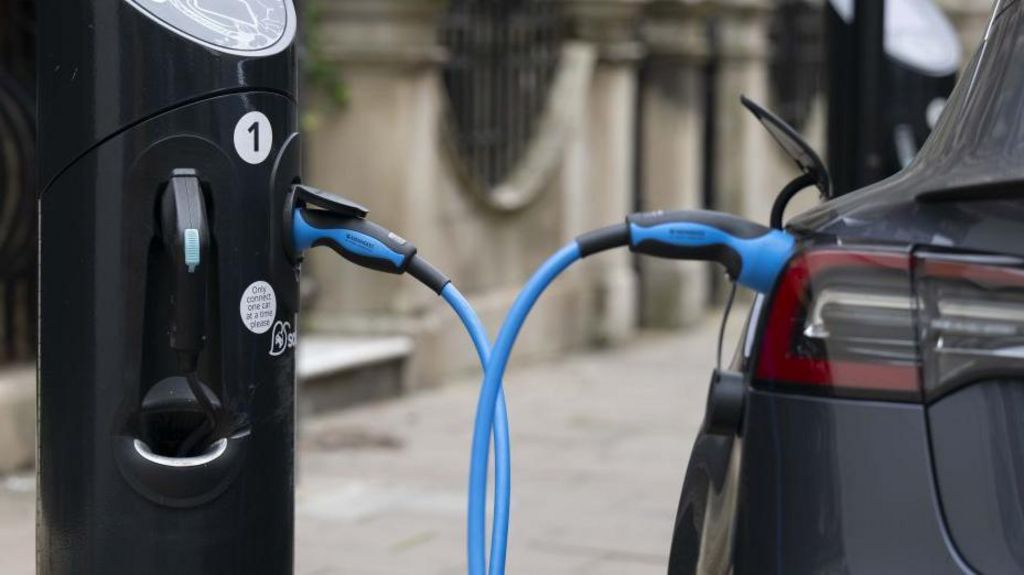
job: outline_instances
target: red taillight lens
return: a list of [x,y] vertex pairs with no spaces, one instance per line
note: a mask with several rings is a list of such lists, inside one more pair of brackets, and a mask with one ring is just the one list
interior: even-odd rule
[[755,374],[758,385],[834,395],[905,400],[917,400],[921,397],[913,289],[910,275],[911,257],[909,253],[826,249],[806,252],[794,258],[780,281],[772,298],[761,339]]

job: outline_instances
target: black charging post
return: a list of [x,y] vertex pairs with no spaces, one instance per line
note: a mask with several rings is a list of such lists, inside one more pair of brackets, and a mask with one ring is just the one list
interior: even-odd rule
[[40,575],[291,573],[293,560],[294,344],[298,298],[297,274],[283,247],[281,223],[286,196],[299,173],[296,115],[295,10],[291,0],[42,0],[39,8],[40,337],[37,571]]
[[825,5],[825,25],[827,44],[828,157],[835,195],[841,195],[874,183],[909,165],[932,130],[956,81],[956,76],[962,61],[962,52],[955,28],[933,0],[829,0]]

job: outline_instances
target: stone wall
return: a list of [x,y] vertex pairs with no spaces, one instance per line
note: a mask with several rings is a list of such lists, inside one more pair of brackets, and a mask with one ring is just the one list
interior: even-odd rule
[[[520,165],[500,188],[487,195],[476,192],[460,177],[458,159],[445,139],[447,101],[441,81],[444,52],[438,43],[441,3],[427,0],[324,0],[319,35],[326,40],[320,50],[340,70],[349,93],[348,105],[338,111],[313,100],[319,119],[305,139],[307,181],[334,190],[370,207],[374,218],[416,242],[422,254],[448,273],[473,302],[493,333],[531,271],[561,245],[594,226],[619,221],[632,205],[636,82],[634,61],[641,55],[634,34],[641,3],[625,1],[574,1],[567,7],[575,32],[565,48],[538,134]],[[339,262],[332,254],[313,252],[304,270],[313,288],[305,316],[304,330],[412,335],[416,342],[411,385],[429,385],[444,375],[475,367],[476,361],[461,326],[439,298],[409,278],[380,276]],[[583,263],[559,281],[537,307],[517,349],[517,359],[551,356],[569,349],[622,340],[635,330],[636,280],[628,254],[618,253]]]

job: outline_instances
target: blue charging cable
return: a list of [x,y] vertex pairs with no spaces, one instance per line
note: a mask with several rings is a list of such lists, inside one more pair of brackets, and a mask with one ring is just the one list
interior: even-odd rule
[[[482,367],[486,368],[490,353],[490,345],[486,330],[472,306],[447,277],[418,255],[415,246],[400,236],[366,219],[369,211],[360,205],[325,191],[303,185],[295,185],[289,195],[284,214],[285,249],[296,261],[303,252],[316,246],[326,246],[357,265],[391,274],[408,273],[442,297],[463,323],[475,347]],[[499,385],[491,411],[487,442],[493,430],[495,486],[491,565],[500,565],[499,572],[503,572],[509,519],[511,476],[509,435],[507,409],[503,392]],[[484,472],[484,501],[486,501],[486,471]],[[480,536],[480,550],[484,553],[483,535]],[[480,534],[484,533],[485,527],[481,521]]]
[[[502,573],[504,569],[508,535],[511,485],[510,444],[508,425],[507,407],[503,390],[499,385],[494,404],[493,437],[495,452],[494,516],[492,522],[491,573]],[[453,284],[448,284],[441,294],[463,323],[475,346],[482,366],[486,370],[489,363],[491,350],[486,330],[473,309]],[[471,555],[478,549],[483,561],[485,522],[485,515],[478,524],[469,525],[469,551]],[[484,486],[485,492],[482,499],[486,502],[486,471],[485,469]],[[484,459],[488,459],[486,441]],[[470,512],[470,518],[475,516]]]
[[[490,430],[494,421],[496,403],[502,390],[502,382],[514,343],[529,313],[541,295],[560,274],[578,260],[602,251],[628,245],[633,252],[665,258],[712,261],[723,264],[731,277],[740,284],[763,293],[768,292],[793,253],[795,242],[789,234],[761,226],[734,216],[708,211],[679,211],[635,214],[628,217],[626,223],[597,230],[581,236],[561,249],[544,263],[528,281],[514,303],[495,341],[486,369],[477,407],[471,453],[468,517],[469,575],[488,575],[484,563],[484,539]],[[490,575],[504,575],[508,532],[496,533],[492,541]]]
[[[489,457],[489,434],[481,434],[476,431],[485,426],[489,430],[493,420],[494,410],[490,408],[498,398],[505,369],[515,340],[528,314],[540,296],[555,278],[581,257],[579,246],[574,242],[563,248],[543,265],[530,280],[515,301],[499,333],[486,368],[478,403],[472,445],[468,513],[468,544],[469,574],[474,575],[486,575],[484,560],[484,535],[486,519],[487,464]],[[507,531],[500,534],[495,530],[491,550],[490,575],[504,574],[507,549]]]
[[[574,262],[595,253],[626,245],[634,252],[667,258],[714,261],[723,264],[730,276],[740,284],[767,293],[791,255],[795,243],[790,235],[734,217],[712,212],[654,212],[630,215],[626,223],[584,234],[552,256],[531,278],[513,305],[492,349],[488,350],[488,337],[476,313],[446,276],[417,255],[415,246],[399,236],[366,220],[367,209],[345,199],[307,186],[296,185],[289,196],[285,212],[285,250],[294,257],[317,245],[325,245],[356,264],[387,273],[409,273],[443,297],[464,324],[476,348],[485,373],[475,420],[470,471],[467,546],[468,563],[470,575],[504,575],[507,552],[511,479],[507,409],[501,383],[514,342],[531,309],[549,284]],[[492,434],[495,447],[495,506],[489,570],[486,560],[486,504],[489,451]]]

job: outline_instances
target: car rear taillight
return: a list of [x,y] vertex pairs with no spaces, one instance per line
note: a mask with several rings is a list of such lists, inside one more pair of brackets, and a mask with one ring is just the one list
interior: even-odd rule
[[941,253],[919,253],[915,259],[915,289],[919,302],[919,331],[924,389],[930,399],[983,379],[1024,379],[1024,263],[1019,258]]
[[765,320],[755,374],[759,385],[833,395],[854,396],[912,400],[920,397],[912,283],[910,278],[911,256],[907,252],[858,251],[842,249],[823,249],[803,253],[795,257],[778,283]]
[[841,396],[912,401],[930,399],[981,378],[1024,376],[1024,267],[1017,258],[941,253],[920,253],[830,248],[808,251],[796,256],[780,279],[765,316],[755,371],[755,385],[774,389]]

